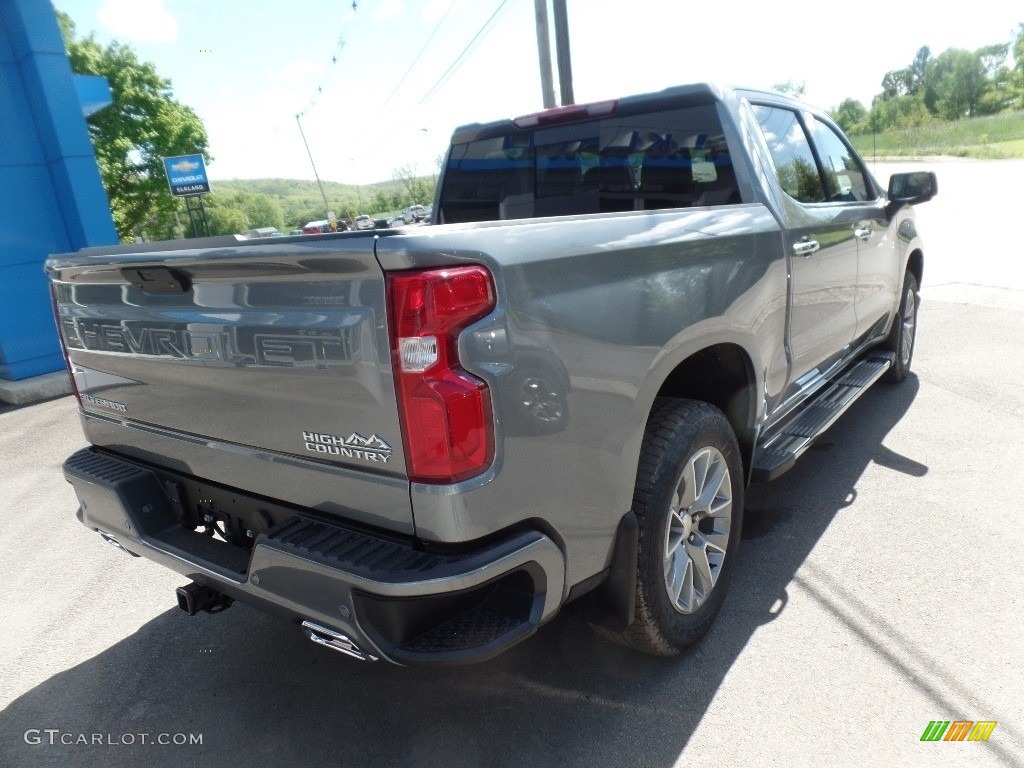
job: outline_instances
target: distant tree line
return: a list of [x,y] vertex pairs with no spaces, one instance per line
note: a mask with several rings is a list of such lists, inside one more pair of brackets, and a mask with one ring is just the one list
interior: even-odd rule
[[[272,226],[283,232],[300,229],[308,222],[326,219],[327,212],[316,182],[291,179],[233,179],[212,182],[213,193],[204,197],[211,234],[216,235],[239,233],[249,229]],[[364,213],[375,216],[394,214],[413,204],[427,204],[433,200],[434,182],[431,177],[416,176],[414,167],[406,166],[395,170],[393,180],[362,186],[323,182],[328,203],[339,219],[351,224],[356,216]],[[180,232],[177,237],[190,237],[193,233],[189,230]],[[187,225],[187,217],[183,212],[178,218]]]
[[847,98],[830,114],[848,134],[870,133],[888,130],[917,127],[932,121],[950,121],[1024,108],[1024,23],[1021,23],[1012,43],[987,45],[974,51],[951,48],[934,57],[928,46],[922,46],[908,66],[887,72],[881,82],[882,92],[875,96],[869,109],[856,99]]

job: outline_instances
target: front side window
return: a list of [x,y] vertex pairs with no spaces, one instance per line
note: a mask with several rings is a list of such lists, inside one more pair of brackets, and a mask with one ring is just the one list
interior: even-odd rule
[[796,113],[788,109],[754,104],[753,110],[765,138],[775,166],[779,182],[785,192],[799,202],[808,203],[826,202],[827,198],[810,144]]
[[861,165],[848,147],[830,126],[815,118],[809,126],[812,133],[812,137],[823,167],[829,200],[850,202],[855,201],[864,201],[869,199],[868,185]]

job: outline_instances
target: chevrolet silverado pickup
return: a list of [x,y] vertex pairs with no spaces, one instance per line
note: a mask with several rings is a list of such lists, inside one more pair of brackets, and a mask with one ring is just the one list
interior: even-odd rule
[[699,84],[459,128],[451,139],[429,227],[254,240],[225,237],[88,249],[48,260],[56,318],[88,443],[63,465],[80,503],[79,520],[124,552],[156,561],[188,579],[176,596],[185,612],[218,611],[239,600],[299,624],[313,641],[356,658],[410,665],[484,660],[526,638],[570,601],[582,599],[601,632],[648,654],[674,655],[704,635],[722,606],[738,554],[746,485],[780,476],[874,381],[906,378],[913,355],[924,254],[912,207],[937,193],[934,173],[895,174],[884,189],[826,114],[779,94]]

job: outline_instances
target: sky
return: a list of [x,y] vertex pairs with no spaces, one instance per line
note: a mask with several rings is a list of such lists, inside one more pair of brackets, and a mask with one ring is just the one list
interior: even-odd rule
[[[175,98],[197,111],[209,131],[210,179],[279,177],[313,179],[313,171],[296,120],[297,113],[322,179],[361,185],[392,178],[396,168],[409,167],[422,176],[432,173],[456,126],[537,112],[542,106],[533,0],[258,0],[52,0],[76,22],[78,35],[93,33],[102,44],[115,39],[130,45],[172,82]],[[704,80],[761,88],[785,81],[805,82],[807,102],[828,109],[851,96],[869,105],[886,71],[907,66],[920,46],[928,45],[934,55],[950,47],[973,49],[1010,40],[1024,17],[1024,8],[1015,2],[983,0],[957,5],[955,13],[923,0],[871,4],[812,1],[690,3],[679,0],[567,0],[575,98],[579,104]]]

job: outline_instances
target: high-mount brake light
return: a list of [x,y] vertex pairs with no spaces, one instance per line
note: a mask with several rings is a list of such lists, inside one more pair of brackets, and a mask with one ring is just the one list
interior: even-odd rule
[[518,117],[512,121],[518,128],[531,128],[539,126],[595,117],[602,117],[614,114],[617,107],[617,99],[580,105],[568,105]]
[[392,273],[387,276],[389,319],[393,364],[409,476],[413,481],[429,483],[453,483],[477,475],[492,463],[494,448],[493,415],[488,384],[461,369],[458,353],[458,335],[465,327],[488,314],[495,307],[495,290],[491,274],[482,265]]
[[81,406],[82,402],[81,395],[74,375],[74,371],[65,341],[64,334],[60,317],[59,304],[57,296],[56,285],[51,280],[50,287],[51,302],[56,328],[57,334],[65,364],[74,396]]

